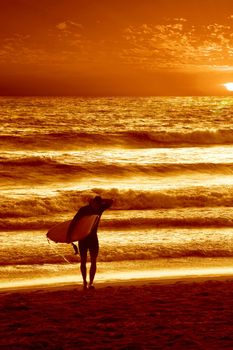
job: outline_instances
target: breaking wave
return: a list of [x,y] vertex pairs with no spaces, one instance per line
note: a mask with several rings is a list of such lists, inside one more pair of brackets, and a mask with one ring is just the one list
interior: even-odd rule
[[[192,217],[194,218],[186,217],[180,218],[166,217],[166,215],[163,217],[158,217],[157,218],[155,214],[155,218],[144,218],[116,219],[106,220],[104,216],[101,220],[100,228],[109,230],[114,229],[120,229],[124,230],[129,229],[139,228],[143,229],[148,228],[177,227],[233,227],[233,218],[229,216],[230,217],[201,217]],[[47,230],[51,227],[63,221],[61,216],[59,220],[56,216],[56,218],[46,217],[47,218],[39,217],[31,217],[28,219],[9,219],[11,218],[4,219],[0,218],[0,230],[16,231],[21,230]],[[66,219],[71,219],[73,216],[67,216]]]
[[[189,226],[196,227],[208,227],[212,226],[221,227],[229,227],[233,226],[233,212],[232,208],[233,196],[233,191],[228,187],[218,186],[220,187],[201,187],[182,189],[182,191],[176,190],[152,191],[126,190],[110,189],[112,190],[95,189],[84,191],[62,191],[56,196],[31,196],[27,198],[1,196],[0,207],[0,229],[14,230],[27,229],[36,229],[47,228],[59,222],[72,218],[75,213],[81,206],[86,204],[95,195],[100,195],[106,198],[113,198],[114,202],[111,208],[111,220],[104,215],[100,225],[107,228],[118,227],[124,228],[137,227]],[[194,210],[199,210],[197,215],[187,215],[190,209],[191,214]],[[150,210],[154,211],[153,215],[147,215]],[[208,211],[215,211],[214,214],[208,215]],[[204,214],[200,216],[200,210],[204,210]],[[127,216],[120,214],[127,211]],[[145,216],[139,215],[144,211]],[[186,211],[184,215],[182,210]]]
[[[211,229],[205,229],[204,235],[200,230],[190,229],[185,231],[171,230],[159,231],[155,229],[150,230],[124,231],[115,230],[99,232],[100,244],[101,247],[98,260],[102,262],[133,260],[154,260],[163,258],[167,259],[174,258],[186,258],[193,257],[214,258],[233,257],[233,248],[231,243],[233,236],[229,231],[223,230],[217,234]],[[64,260],[75,263],[79,261],[80,257],[74,255],[71,245],[67,244],[62,244],[48,243],[44,233],[35,233],[29,232],[20,232],[12,234],[6,234],[2,237],[2,241],[4,248],[0,246],[1,266],[14,265],[53,264],[63,264]],[[145,233],[147,238],[145,241]],[[177,241],[177,234],[179,237]]]
[[114,133],[110,132],[106,133],[101,133],[75,132],[73,131],[65,132],[22,135],[4,135],[0,136],[0,143],[3,148],[16,149],[76,149],[88,147],[95,147],[104,146],[133,148],[170,147],[193,146],[197,146],[204,145],[208,146],[215,145],[229,145],[233,144],[233,129],[195,129],[191,131],[171,131],[167,130],[157,131],[123,131]]
[[126,165],[124,162],[113,163],[112,161],[98,161],[92,160],[92,162],[84,162],[77,160],[77,163],[65,162],[61,159],[52,158],[48,156],[31,156],[27,157],[14,157],[14,159],[4,157],[0,157],[0,167],[2,166],[1,176],[4,178],[21,178],[24,183],[28,178],[33,182],[33,176],[36,183],[41,174],[40,182],[42,181],[46,182],[48,177],[49,178],[53,177],[54,181],[60,178],[68,178],[72,179],[73,176],[79,178],[96,175],[100,177],[114,176],[118,177],[123,176],[160,176],[169,176],[187,173],[200,173],[211,174],[218,173],[222,175],[233,174],[233,163],[176,163],[162,163],[144,164],[130,163]]
[[140,190],[127,190],[94,188],[90,190],[78,191],[61,191],[55,196],[32,196],[25,198],[16,197],[16,198],[1,196],[0,209],[0,217],[12,216],[16,217],[20,216],[25,217],[31,216],[32,212],[37,215],[55,214],[66,213],[75,210],[89,201],[92,196],[99,195],[106,198],[112,198],[114,201],[112,208],[114,210],[137,210],[183,208],[195,207],[199,208],[206,207],[231,207],[233,202],[233,189],[229,186],[223,186],[203,187],[196,187],[179,189],[142,191]]

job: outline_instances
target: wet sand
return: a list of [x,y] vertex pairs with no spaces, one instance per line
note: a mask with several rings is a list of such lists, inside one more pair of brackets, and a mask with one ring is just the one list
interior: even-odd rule
[[221,278],[214,277],[199,279],[167,280],[153,282],[145,280],[107,285],[103,283],[97,285],[95,290],[83,291],[81,286],[71,285],[42,288],[36,288],[2,291],[0,295],[1,303],[1,334],[0,341],[1,349],[11,350],[23,349],[148,349],[233,349],[233,279],[229,277]]

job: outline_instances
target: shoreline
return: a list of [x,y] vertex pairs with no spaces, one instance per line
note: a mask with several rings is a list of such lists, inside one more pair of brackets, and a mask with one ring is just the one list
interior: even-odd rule
[[[141,260],[113,262],[99,262],[95,279],[95,286],[122,284],[139,284],[147,281],[150,283],[172,283],[175,281],[202,279],[217,279],[233,278],[233,258],[206,259],[194,258],[188,259],[177,259],[173,260],[159,259],[155,261],[149,260]],[[82,286],[82,280],[79,262],[74,264],[36,265],[15,265],[1,268],[0,292],[7,290],[11,291],[15,290],[38,289],[42,288],[46,289],[63,286]],[[90,267],[90,261],[87,265],[88,272]]]
[[[233,281],[233,270],[232,273],[220,274],[185,275],[169,276],[162,276],[156,278],[152,277],[137,278],[121,279],[107,279],[97,280],[95,283],[95,288],[98,289],[109,287],[126,287],[148,285],[162,285],[182,283],[185,284],[197,283],[201,283],[207,281]],[[81,280],[76,282],[57,282],[26,285],[7,287],[0,288],[0,294],[6,293],[25,292],[29,292],[41,290],[41,291],[58,290],[78,289],[82,290],[82,284]]]

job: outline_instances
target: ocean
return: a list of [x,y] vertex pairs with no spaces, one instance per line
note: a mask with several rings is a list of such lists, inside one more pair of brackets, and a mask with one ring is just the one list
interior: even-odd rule
[[136,98],[132,97],[92,98],[66,97],[0,97],[1,130],[0,143],[1,188],[0,215],[0,280],[2,288],[59,282],[60,283],[81,282],[79,267],[79,257],[74,255],[71,245],[47,242],[46,233],[49,228],[58,223],[72,218],[80,207],[88,202],[91,197],[98,195],[114,200],[113,206],[103,214],[99,228],[100,249],[96,281],[108,281],[133,278],[156,278],[182,275],[223,274],[233,273],[233,97],[158,97]]

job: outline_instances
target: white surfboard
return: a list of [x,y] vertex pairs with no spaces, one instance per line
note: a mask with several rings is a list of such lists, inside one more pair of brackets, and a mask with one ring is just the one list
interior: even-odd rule
[[69,243],[81,240],[90,234],[91,231],[95,224],[96,224],[99,217],[98,215],[87,215],[78,220],[73,230],[72,235],[72,236],[69,242],[67,242],[67,231],[72,220],[63,222],[51,228],[47,233],[47,238],[57,243]]

